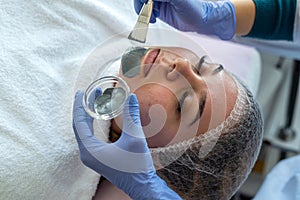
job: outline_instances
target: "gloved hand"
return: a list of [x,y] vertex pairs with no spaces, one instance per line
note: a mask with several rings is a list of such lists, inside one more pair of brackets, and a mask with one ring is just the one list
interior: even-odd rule
[[73,109],[73,129],[79,146],[81,161],[87,166],[108,179],[111,183],[119,188],[129,195],[133,199],[181,199],[176,193],[169,188],[166,184],[156,173],[148,146],[145,139],[140,120],[139,105],[136,97],[133,93],[129,96],[125,104],[123,112],[123,131],[121,137],[114,143],[108,143],[101,141],[94,137],[93,128],[93,118],[86,113],[82,105],[83,93],[80,91],[76,93]]
[[[232,38],[235,32],[236,26],[236,21],[235,10],[233,4],[229,1],[219,1],[211,2],[213,1],[190,0],[153,0],[153,10],[150,22],[155,23],[157,17],[168,24],[182,31],[198,32],[199,34],[216,35],[222,39],[228,40]],[[134,0],[135,11],[139,14],[140,11],[143,5],[148,0]]]

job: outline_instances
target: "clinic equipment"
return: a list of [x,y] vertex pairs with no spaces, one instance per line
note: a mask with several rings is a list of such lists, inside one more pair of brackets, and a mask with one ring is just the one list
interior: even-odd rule
[[300,170],[299,166],[300,162],[300,154],[290,157],[286,159],[282,160],[276,165],[274,167],[266,177],[262,185],[253,199],[254,200],[272,199],[273,200],[300,200]]
[[143,4],[143,6],[140,13],[137,21],[131,33],[129,34],[128,39],[136,41],[143,43],[145,43],[149,25],[150,19],[152,14],[153,6],[153,2],[152,0],[148,0],[148,2]]
[[[265,125],[263,149],[260,157],[261,171],[252,175],[256,177],[260,175],[259,179],[264,179],[270,172],[274,178],[266,178],[263,184],[268,187],[261,186],[261,182],[256,183],[251,178],[238,193],[249,196],[255,196],[258,189],[260,187],[256,200],[263,199],[263,195],[269,195],[269,199],[289,199],[279,196],[284,194],[280,187],[285,185],[290,191],[285,193],[285,195],[293,195],[292,191],[295,185],[288,187],[293,179],[288,180],[289,176],[279,176],[272,172],[274,167],[279,161],[287,158],[294,154],[299,154],[300,150],[300,143],[299,130],[297,134],[297,102],[299,102],[299,88],[300,66],[300,43],[295,42],[283,41],[262,40],[253,38],[241,37],[235,37],[233,41],[246,45],[253,46],[264,55],[270,55],[272,59],[279,59],[276,63],[269,62],[269,58],[267,58],[266,66],[268,70],[266,70],[266,76],[271,77],[266,79],[262,86],[271,85],[267,87],[262,87],[263,100],[261,101],[265,119]],[[269,186],[273,184],[276,178],[280,184],[274,185],[275,190],[269,190]],[[293,166],[289,164],[286,169],[288,174],[292,174]],[[281,173],[278,169],[283,169],[283,167],[276,168],[277,173]],[[257,190],[251,190],[254,186],[256,185]],[[291,199],[295,199],[294,195]],[[268,91],[265,94],[264,90]]]
[[[91,83],[84,93],[83,98],[83,106],[87,113],[94,118],[98,119],[107,120],[111,119],[119,115],[122,111],[125,101],[129,94],[130,90],[128,86],[124,80],[116,76],[104,76]],[[98,91],[102,91],[100,95]]]

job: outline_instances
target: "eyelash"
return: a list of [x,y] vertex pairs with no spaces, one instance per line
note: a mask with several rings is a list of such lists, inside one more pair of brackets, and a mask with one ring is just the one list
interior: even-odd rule
[[180,99],[177,104],[177,112],[181,113],[182,107],[182,106],[184,103],[185,99],[188,95],[188,94],[187,90]]
[[196,66],[193,68],[196,74],[201,75],[200,72],[200,70],[202,66],[205,61],[206,56],[202,56]]

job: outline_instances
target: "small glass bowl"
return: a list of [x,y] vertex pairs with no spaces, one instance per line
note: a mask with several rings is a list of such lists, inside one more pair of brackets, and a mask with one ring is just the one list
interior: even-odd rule
[[130,93],[130,88],[124,80],[119,77],[115,76],[104,76],[91,83],[86,90],[83,96],[83,106],[87,113],[92,117],[96,119],[107,120],[114,118],[119,115],[123,111],[123,107],[126,100]]

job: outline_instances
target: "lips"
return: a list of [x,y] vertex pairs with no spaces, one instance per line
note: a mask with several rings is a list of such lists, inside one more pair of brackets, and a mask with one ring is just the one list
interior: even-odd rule
[[153,65],[153,64],[158,56],[160,51],[160,49],[152,49],[154,50],[150,50],[146,55],[143,61],[144,69],[144,75],[147,76],[147,74],[148,74],[150,70]]

